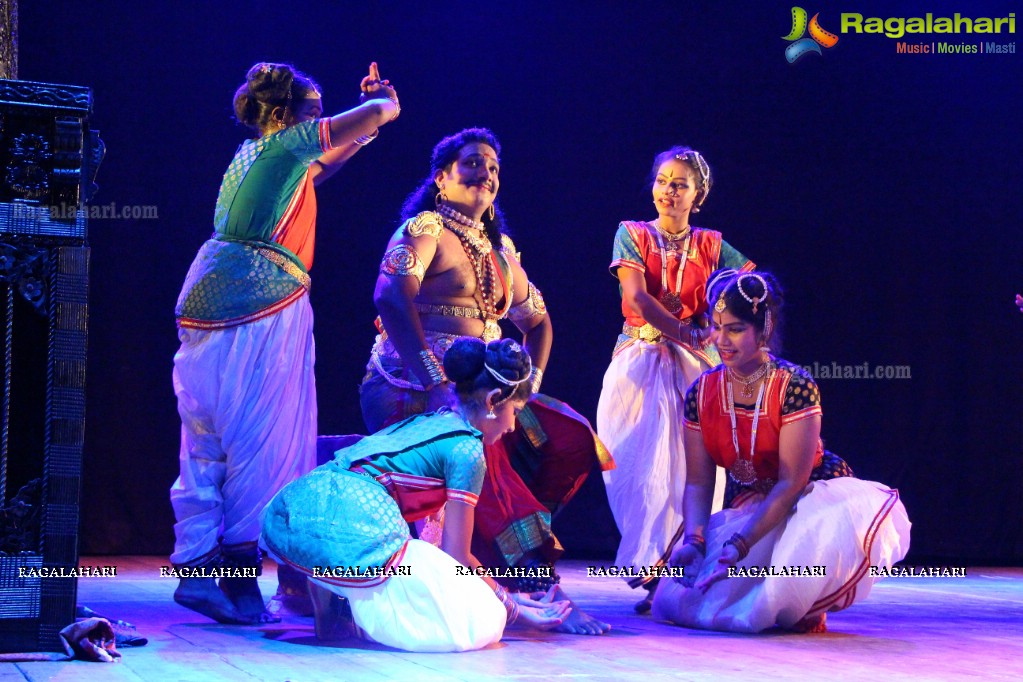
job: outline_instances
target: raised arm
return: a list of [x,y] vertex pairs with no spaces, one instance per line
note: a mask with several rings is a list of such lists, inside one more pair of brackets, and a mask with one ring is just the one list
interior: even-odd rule
[[318,185],[335,174],[356,152],[375,138],[380,127],[397,118],[400,108],[395,90],[386,80],[380,80],[378,65],[374,61],[369,68],[369,74],[363,78],[361,84],[362,96],[365,100],[362,104],[350,110],[330,118],[330,132],[332,149],[325,153],[310,165],[310,171],[314,184]]

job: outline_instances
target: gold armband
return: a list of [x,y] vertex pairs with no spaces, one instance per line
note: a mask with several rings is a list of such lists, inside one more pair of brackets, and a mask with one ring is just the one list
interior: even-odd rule
[[540,291],[530,282],[528,284],[528,294],[525,300],[511,307],[508,314],[508,318],[513,322],[519,322],[530,318],[536,315],[547,315],[547,309]]
[[405,232],[412,237],[419,237],[425,235],[429,235],[437,239],[439,239],[443,229],[443,222],[438,213],[430,211],[424,211],[408,221],[405,226]]
[[406,244],[399,244],[386,252],[381,262],[380,271],[386,275],[399,276],[414,276],[421,284],[425,274],[425,269],[415,249]]
[[502,234],[501,237],[501,250],[513,257],[515,261],[521,264],[521,253],[516,250],[516,247],[513,241],[508,235]]

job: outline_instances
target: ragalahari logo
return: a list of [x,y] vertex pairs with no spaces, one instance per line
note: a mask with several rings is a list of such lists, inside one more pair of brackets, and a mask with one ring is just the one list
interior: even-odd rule
[[[793,63],[806,54],[813,52],[822,54],[820,47],[830,48],[836,45],[839,37],[822,28],[818,21],[819,13],[815,14],[808,23],[807,18],[807,13],[802,7],[792,7],[792,28],[790,33],[782,39],[793,42],[785,50],[785,55],[788,62]],[[803,37],[808,30],[810,37]]]

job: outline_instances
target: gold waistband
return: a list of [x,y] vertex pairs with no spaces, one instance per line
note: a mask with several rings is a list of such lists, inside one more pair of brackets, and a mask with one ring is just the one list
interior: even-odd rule
[[258,248],[257,253],[264,258],[275,264],[288,274],[294,277],[308,291],[311,287],[311,277],[290,260],[275,250],[268,248]]
[[[624,323],[622,331],[623,334],[632,338],[639,339],[651,343],[659,342],[664,336],[659,329],[648,323],[638,327]],[[687,326],[691,324],[692,317],[681,320],[682,324]]]
[[483,312],[478,308],[440,304],[414,303],[417,312],[424,314],[430,314],[451,317],[458,317],[474,319],[485,319]]
[[425,314],[430,314],[449,317],[458,317],[468,319],[478,319],[484,322],[484,330],[480,338],[487,342],[501,338],[502,334],[498,321],[501,316],[486,313],[478,308],[441,304],[413,303],[418,313]]

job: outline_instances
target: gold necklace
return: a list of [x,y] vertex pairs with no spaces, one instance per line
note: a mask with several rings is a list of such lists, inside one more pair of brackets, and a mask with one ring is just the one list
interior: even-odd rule
[[680,242],[688,237],[691,231],[691,226],[687,225],[680,233],[673,233],[669,232],[660,226],[658,219],[651,223],[655,229],[666,241],[665,248],[672,251],[680,251]]
[[743,398],[752,398],[754,394],[753,386],[759,381],[772,369],[773,363],[769,360],[755,371],[749,375],[744,376],[729,367],[727,370],[730,378],[742,384],[742,389],[741,393]]
[[458,237],[466,255],[473,267],[476,278],[475,299],[484,319],[492,318],[496,319],[497,313],[497,280],[496,267],[492,256],[493,248],[491,243],[485,235],[480,236],[474,235],[442,213],[445,227],[454,233]]
[[[673,315],[678,315],[683,309],[681,295],[683,275],[688,261],[688,253],[692,231],[688,225],[682,232],[675,234],[670,233],[661,228],[657,221],[650,223],[657,231],[661,265],[661,294],[658,299],[664,308]],[[668,258],[667,253],[671,251],[679,255],[680,259],[676,275],[675,290],[670,289],[667,276]]]
[[489,254],[492,250],[492,245],[489,239],[484,233],[476,234],[446,216],[442,215],[444,224],[449,230],[456,234],[463,243],[467,243],[476,251],[484,255]]

